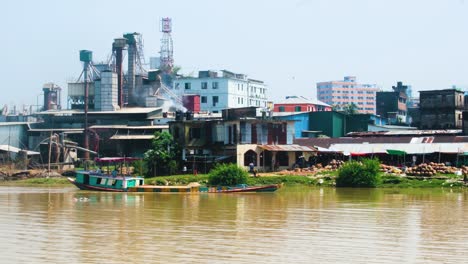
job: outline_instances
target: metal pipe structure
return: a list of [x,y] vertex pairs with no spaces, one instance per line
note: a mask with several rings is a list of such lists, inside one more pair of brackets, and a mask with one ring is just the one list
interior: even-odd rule
[[135,32],[136,33],[130,33],[124,34],[124,38],[127,40],[128,48],[128,59],[127,80],[127,84],[128,104],[131,105],[135,105],[135,86],[136,64],[137,52],[136,37],[140,34]]
[[127,41],[125,38],[115,38],[114,41],[113,45],[113,49],[115,53],[115,57],[116,61],[115,70],[117,74],[118,98],[118,105],[122,108],[124,107],[125,101],[124,103],[123,82],[123,50],[125,49]]
[[[89,95],[89,91],[88,78],[87,74],[88,70],[89,62],[85,62],[84,65],[84,81],[85,97],[84,112],[85,116],[84,135],[84,148],[89,149],[89,140],[88,125]],[[84,160],[88,160],[90,157],[88,152],[84,152]]]
[[[92,63],[92,52],[88,50],[81,50],[80,53],[80,59],[83,63],[83,69],[84,91],[84,112],[85,116],[84,133],[84,137],[83,144],[84,148],[89,149],[88,117],[89,103],[89,96],[88,73],[90,66],[91,61]],[[88,152],[84,152],[84,159],[87,160],[91,157],[90,156]]]

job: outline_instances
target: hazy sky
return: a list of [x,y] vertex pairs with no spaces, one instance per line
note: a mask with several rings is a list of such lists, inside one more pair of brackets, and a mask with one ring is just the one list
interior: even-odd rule
[[16,0],[2,3],[0,22],[2,35],[0,68],[2,88],[1,104],[35,104],[45,82],[55,82],[64,88],[66,96],[66,82],[78,78],[82,68],[78,56],[79,49],[93,50],[95,60],[106,60],[110,54],[112,40],[126,32],[139,32],[143,34],[146,58],[157,55],[160,43],[159,21],[161,17],[171,17],[173,21],[173,32],[175,64],[181,66],[183,73],[196,73],[200,70],[211,69],[215,70],[224,69],[247,74],[252,78],[263,80],[268,84],[270,98],[274,100],[282,99],[285,95],[300,95],[316,98],[315,82],[341,79],[344,75],[356,75],[358,82],[375,83],[388,90],[398,81],[411,84],[414,90],[443,89],[456,85],[468,87],[468,1],[460,0],[315,0],[263,1],[247,0],[225,1],[206,0],[188,1],[168,0],[164,1],[76,0],[54,0],[28,1]]

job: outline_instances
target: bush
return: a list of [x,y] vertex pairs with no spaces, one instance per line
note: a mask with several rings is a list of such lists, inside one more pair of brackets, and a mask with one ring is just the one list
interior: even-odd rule
[[380,162],[375,159],[365,159],[360,162],[354,161],[346,162],[338,171],[338,176],[336,182],[337,187],[375,187],[379,184],[380,180],[380,175],[379,171],[380,167]]
[[213,168],[209,174],[208,183],[211,185],[229,186],[233,186],[239,184],[246,184],[248,177],[248,172],[244,169],[240,167],[235,164],[218,164]]

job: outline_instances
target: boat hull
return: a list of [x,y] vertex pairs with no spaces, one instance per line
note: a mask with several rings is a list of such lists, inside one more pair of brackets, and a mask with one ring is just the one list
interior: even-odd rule
[[199,187],[198,185],[176,186],[166,186],[144,185],[136,187],[130,187],[126,189],[116,189],[94,186],[77,182],[76,183],[76,179],[68,178],[69,182],[70,182],[82,190],[86,190],[108,192],[141,192],[174,193],[246,193],[269,192],[273,192],[277,190],[281,186],[276,184],[261,186],[254,186],[232,187]]
[[210,189],[206,192],[213,193],[235,193],[254,192],[272,192],[276,191],[279,187],[278,185],[274,184],[273,185],[259,186],[254,186],[242,188],[236,188],[220,189],[210,190]]
[[77,182],[76,181],[76,180],[71,178],[67,178],[69,182],[73,184],[81,190],[101,191],[104,192],[126,192],[126,190],[124,189],[116,189],[101,187],[89,185]]

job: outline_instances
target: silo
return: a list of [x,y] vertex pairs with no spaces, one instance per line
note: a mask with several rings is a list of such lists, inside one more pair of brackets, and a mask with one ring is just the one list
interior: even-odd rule
[[101,103],[100,105],[101,111],[114,111],[118,104],[118,94],[117,96],[118,91],[117,86],[118,86],[117,75],[116,73],[110,71],[106,71],[101,73],[100,96]]

